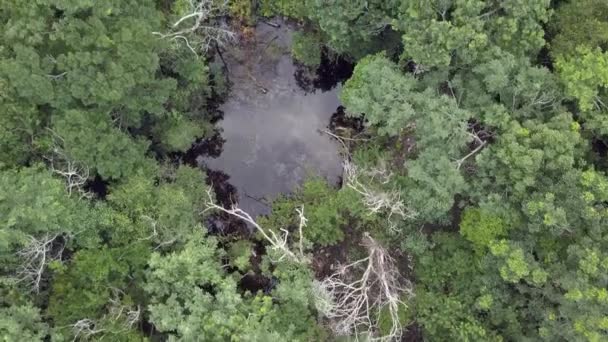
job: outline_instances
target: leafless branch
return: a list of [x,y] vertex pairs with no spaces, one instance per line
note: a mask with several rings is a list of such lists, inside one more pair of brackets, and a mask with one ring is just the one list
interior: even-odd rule
[[320,131],[333,137],[341,141],[368,141],[371,139],[361,138],[351,138],[342,136],[335,134],[328,130],[320,130]]
[[[188,14],[184,15],[171,25],[169,31],[165,33],[157,32],[152,33],[158,36],[162,39],[179,40],[184,41],[189,50],[198,55],[196,50],[205,53],[215,44],[222,46],[227,43],[235,40],[235,33],[217,23],[218,19],[225,15],[229,0],[225,0],[221,2],[212,0],[190,0]],[[193,23],[190,25],[185,25],[188,23]]]
[[54,143],[52,149],[52,154],[44,157],[48,162],[51,170],[65,179],[66,183],[66,190],[70,196],[75,192],[79,194],[81,198],[91,198],[92,194],[86,191],[84,187],[90,176],[88,167],[82,165],[71,158],[65,153],[63,148],[64,142],[63,138],[53,131],[49,129],[53,136]]
[[95,329],[96,322],[90,319],[86,318],[78,321],[71,326],[73,333],[74,337],[72,341],[76,341],[81,339],[85,340],[96,334],[103,332],[106,329]]
[[155,250],[160,248],[164,246],[170,245],[178,241],[175,238],[167,240],[161,241],[159,242],[160,235],[158,231],[158,224],[157,220],[147,215],[141,215],[141,218],[149,223],[152,232],[146,237],[138,239],[138,241],[150,240],[158,242],[157,247],[156,245]]
[[303,229],[306,225],[307,223],[307,219],[304,214],[304,206],[299,207],[301,208],[296,208],[296,212],[298,213],[299,219],[299,224],[298,228],[299,240],[298,242],[299,252],[301,256],[304,256],[303,235]]
[[56,252],[52,250],[57,247],[55,243],[60,234],[52,235],[48,234],[38,238],[29,235],[30,242],[16,253],[23,261],[18,270],[18,281],[27,283],[31,290],[37,293],[39,292],[41,283],[46,266],[53,260],[60,260],[63,252],[64,247],[63,243]]
[[46,76],[52,79],[52,80],[56,80],[61,78],[68,74],[68,72],[64,72],[56,75],[50,74]]
[[407,207],[401,197],[401,192],[397,190],[386,191],[373,189],[373,188],[362,183],[359,179],[359,174],[364,174],[372,180],[378,176],[382,184],[388,184],[392,176],[384,164],[379,163],[380,167],[370,170],[361,170],[349,160],[344,160],[343,165],[345,182],[347,186],[355,191],[362,196],[363,203],[369,211],[370,215],[384,212],[388,214],[387,219],[389,223],[389,228],[395,229],[395,224],[392,220],[393,216],[397,216],[403,219],[412,219],[417,216],[417,212]]
[[113,297],[109,299],[111,306],[110,306],[108,314],[103,317],[109,317],[112,321],[117,321],[121,320],[124,328],[128,329],[134,326],[139,320],[141,316],[141,309],[139,305],[135,307],[128,307],[122,303],[121,299],[124,295],[124,292],[120,289],[112,287]]
[[456,161],[457,166],[457,170],[460,170],[461,167],[467,159],[474,155],[482,149],[487,143],[487,141],[482,140],[477,134],[469,133],[468,133],[477,143],[478,144],[476,148],[462,158]]
[[[338,271],[327,278],[314,284],[317,308],[330,322],[332,330],[338,335],[354,335],[357,339],[364,336],[369,340],[379,340],[386,341],[400,339],[402,332],[402,327],[399,317],[399,311],[408,308],[403,300],[414,295],[410,283],[401,277],[393,259],[384,248],[366,233],[364,237],[364,245],[368,251],[368,256],[344,266],[339,267]],[[380,336],[379,325],[380,314],[388,312],[391,322],[391,327],[388,333]]]
[[218,210],[240,219],[252,225],[270,245],[272,249],[278,251],[280,256],[277,262],[287,259],[300,264],[306,264],[310,261],[304,253],[302,230],[306,225],[307,220],[304,216],[304,207],[297,210],[300,219],[299,228],[298,251],[292,251],[289,245],[289,232],[286,228],[281,228],[281,233],[277,234],[273,230],[262,227],[246,212],[234,205],[229,210],[223,207],[214,203],[211,189],[207,190],[208,199],[205,211],[210,210]]

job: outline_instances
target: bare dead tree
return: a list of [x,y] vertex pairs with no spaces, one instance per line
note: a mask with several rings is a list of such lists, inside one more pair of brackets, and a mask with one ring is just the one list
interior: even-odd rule
[[50,167],[53,172],[63,177],[66,182],[66,190],[70,196],[75,192],[79,193],[82,198],[88,198],[92,195],[83,188],[89,177],[89,169],[85,167],[80,167],[77,163],[70,160],[58,150],[54,150],[55,154],[63,159],[60,167],[55,157],[47,158],[50,163]]
[[368,170],[361,170],[355,165],[347,159],[343,162],[344,176],[346,185],[361,195],[363,203],[369,211],[370,215],[381,213],[387,213],[387,218],[390,229],[395,229],[396,225],[392,219],[397,216],[404,220],[408,219],[412,219],[417,216],[417,212],[407,207],[401,197],[401,192],[397,190],[392,190],[388,191],[374,188],[368,185],[362,183],[359,179],[360,174],[364,174],[372,180],[379,179],[381,184],[388,184],[393,176],[381,161],[379,167]]
[[74,193],[78,193],[81,198],[91,198],[92,194],[86,191],[84,187],[89,177],[89,168],[75,161],[66,154],[63,147],[65,143],[62,137],[50,129],[53,137],[53,146],[50,155],[43,157],[49,162],[49,167],[53,173],[57,174],[64,178],[66,182],[66,190],[70,196]]
[[[364,337],[370,340],[378,340],[387,341],[400,339],[402,332],[402,325],[399,318],[399,311],[407,308],[404,299],[413,296],[412,285],[401,277],[393,259],[384,248],[366,233],[364,237],[363,244],[368,251],[368,256],[344,266],[339,267],[338,271],[322,281],[315,281],[314,285],[317,307],[320,312],[330,321],[330,325],[334,333],[340,336],[351,335],[357,338]],[[388,312],[391,323],[390,331],[386,334],[380,336],[379,325],[380,314]]]
[[225,16],[228,4],[228,0],[219,1],[209,0],[188,0],[189,6],[188,13],[184,15],[171,25],[169,31],[165,33],[153,32],[153,34],[158,36],[162,39],[169,39],[177,42],[182,41],[194,54],[198,56],[198,52],[206,53],[212,46],[222,46],[229,42],[234,41],[236,36],[235,33],[226,28],[224,24],[220,24],[218,19]]
[[46,266],[52,261],[61,259],[65,244],[57,245],[57,241],[60,234],[53,235],[47,234],[38,238],[29,235],[29,243],[16,253],[23,261],[17,272],[18,282],[25,282],[31,290],[37,293],[39,292],[41,283]]
[[307,223],[307,219],[304,215],[304,207],[296,209],[299,217],[297,248],[293,251],[289,244],[289,232],[286,228],[281,228],[281,233],[276,234],[273,230],[262,227],[246,212],[234,205],[229,210],[223,207],[214,203],[211,189],[207,190],[208,199],[205,210],[218,210],[240,219],[248,223],[254,227],[270,245],[272,250],[277,251],[280,256],[277,262],[287,259],[300,264],[305,264],[309,263],[309,258],[304,252],[304,243],[303,230]]

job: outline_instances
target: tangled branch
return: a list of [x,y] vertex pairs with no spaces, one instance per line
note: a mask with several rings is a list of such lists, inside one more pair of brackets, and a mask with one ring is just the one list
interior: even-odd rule
[[176,238],[164,240],[159,242],[159,238],[161,235],[158,230],[158,224],[157,220],[147,215],[141,215],[141,218],[149,223],[152,230],[152,232],[146,237],[138,239],[140,241],[151,240],[157,242],[157,247],[156,245],[155,250],[173,244],[178,240]]
[[125,295],[123,291],[117,288],[112,287],[113,297],[109,299],[111,305],[109,309],[109,313],[103,317],[108,317],[112,320],[117,322],[122,320],[122,326],[127,330],[131,328],[140,320],[141,314],[141,308],[138,304],[135,308],[124,305],[121,300],[121,297]]
[[395,224],[391,218],[396,215],[403,219],[413,219],[418,215],[414,210],[407,208],[401,197],[401,192],[397,190],[387,191],[383,191],[372,189],[359,181],[359,174],[363,173],[371,179],[379,178],[381,184],[387,184],[390,182],[392,175],[381,162],[380,167],[370,170],[361,171],[349,160],[343,161],[344,177],[346,185],[361,195],[363,203],[368,210],[370,215],[385,212],[388,214],[387,220],[391,229],[395,229]]
[[96,322],[90,319],[86,318],[78,321],[71,326],[73,333],[74,337],[72,341],[82,340],[80,339],[87,340],[92,336],[102,332],[106,329],[95,329]]
[[[158,36],[162,39],[169,39],[175,41],[183,41],[189,49],[196,55],[198,55],[197,50],[205,53],[215,44],[222,46],[231,41],[235,41],[235,33],[215,23],[218,19],[225,15],[229,0],[225,0],[221,2],[212,0],[189,0],[189,7],[188,14],[184,15],[171,25],[170,29],[167,33],[153,32],[153,34]],[[192,25],[186,26],[187,22],[192,22]]]
[[273,250],[277,251],[281,255],[277,261],[288,259],[296,263],[305,264],[309,262],[308,258],[304,253],[304,247],[303,228],[306,226],[307,220],[304,215],[304,207],[296,209],[299,216],[298,239],[298,250],[293,252],[289,245],[289,232],[286,228],[281,228],[281,233],[277,234],[273,230],[262,227],[246,212],[234,205],[229,210],[223,207],[214,203],[211,189],[207,190],[208,199],[205,211],[210,210],[218,210],[240,219],[252,225],[263,237],[270,245]]
[[30,241],[24,248],[17,252],[18,256],[24,260],[20,266],[18,272],[18,282],[25,282],[34,292],[39,293],[40,286],[46,266],[53,260],[60,260],[64,249],[64,244],[60,245],[58,251],[52,252],[56,245],[56,241],[61,234],[50,235],[48,234],[39,238],[33,236],[29,236]]
[[66,190],[70,196],[75,192],[79,193],[81,198],[91,198],[91,193],[87,192],[84,187],[89,177],[89,168],[73,160],[65,153],[62,147],[64,140],[57,134],[51,130],[53,136],[54,142],[51,155],[44,158],[49,162],[49,167],[53,173],[57,174],[64,178],[66,182]]
[[[330,321],[332,329],[336,335],[353,335],[357,338],[364,336],[370,340],[380,340],[384,341],[395,340],[401,337],[402,327],[399,317],[399,311],[408,308],[402,299],[413,295],[409,282],[403,280],[399,273],[394,260],[383,247],[367,234],[364,235],[364,245],[368,251],[368,256],[347,265],[341,266],[338,271],[322,281],[315,281],[315,293],[318,310]],[[379,327],[380,315],[384,312],[388,312],[391,324],[390,332],[379,337]]]

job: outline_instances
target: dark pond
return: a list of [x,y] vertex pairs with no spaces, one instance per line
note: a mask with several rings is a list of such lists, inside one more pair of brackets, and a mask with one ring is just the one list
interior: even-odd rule
[[211,181],[228,182],[231,186],[221,185],[237,193],[229,195],[231,200],[237,200],[241,208],[253,215],[268,213],[269,208],[264,202],[282,193],[289,193],[309,175],[319,175],[334,183],[338,181],[342,173],[338,143],[322,132],[327,129],[331,117],[340,105],[338,95],[340,88],[339,82],[349,77],[353,66],[341,60],[331,59],[324,55],[322,66],[315,72],[311,72],[293,62],[290,54],[291,30],[285,23],[279,21],[280,29],[261,22],[249,36],[243,35],[239,44],[226,50],[223,54],[232,88],[228,100],[221,107],[225,117],[218,124],[223,142],[221,154],[201,154],[196,160],[202,165],[213,171]]

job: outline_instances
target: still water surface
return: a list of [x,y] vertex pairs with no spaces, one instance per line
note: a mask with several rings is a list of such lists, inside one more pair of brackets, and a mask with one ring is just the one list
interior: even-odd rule
[[228,100],[220,109],[224,112],[223,120],[219,122],[224,141],[222,154],[215,158],[204,156],[198,160],[210,170],[221,171],[229,176],[228,182],[237,189],[239,207],[253,215],[266,214],[269,208],[260,199],[271,199],[282,193],[289,193],[311,174],[323,176],[331,183],[337,182],[342,173],[338,144],[324,133],[331,116],[340,104],[338,99],[339,85],[328,90],[314,89],[305,90],[300,86],[303,82],[301,75],[295,76],[298,69],[290,56],[291,31],[283,22],[279,29],[260,23],[251,37],[237,47],[231,48],[224,54],[232,87]]

